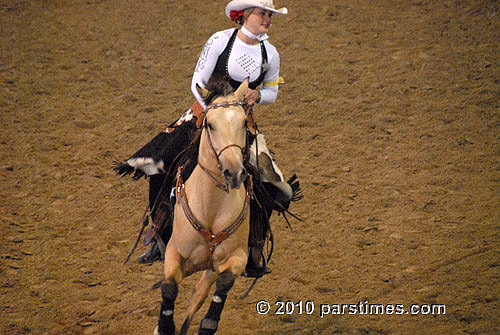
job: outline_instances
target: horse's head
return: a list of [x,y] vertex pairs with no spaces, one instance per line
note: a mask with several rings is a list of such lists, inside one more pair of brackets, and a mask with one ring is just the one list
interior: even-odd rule
[[[215,97],[212,101],[207,104],[200,145],[199,163],[207,166],[215,163],[220,171],[225,184],[226,190],[230,189],[238,189],[246,178],[247,174],[244,164],[244,154],[246,147],[247,114],[243,107],[245,104],[244,97],[248,89],[248,79],[246,79],[235,92]],[[212,93],[204,89],[197,87],[201,97],[207,97]]]

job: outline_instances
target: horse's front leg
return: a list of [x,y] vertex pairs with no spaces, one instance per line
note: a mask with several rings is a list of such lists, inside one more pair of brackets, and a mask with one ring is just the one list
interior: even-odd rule
[[167,248],[165,255],[165,278],[161,285],[161,291],[162,301],[159,314],[157,332],[160,335],[175,335],[174,312],[175,299],[176,299],[178,292],[178,283],[182,278],[182,274],[180,269],[181,255],[173,248]]
[[231,257],[228,262],[218,267],[221,272],[217,278],[216,283],[216,289],[207,313],[200,324],[198,335],[212,335],[216,332],[220,318],[228,293],[234,284],[237,276],[241,275],[245,267],[247,259],[247,254],[243,251],[238,254]]
[[224,271],[226,272],[221,273],[218,277],[216,281],[216,289],[214,294],[209,308],[207,313],[201,322],[198,334],[201,335],[212,335],[216,332],[220,318],[228,293],[232,287],[235,281],[235,275],[229,270]]
[[193,291],[192,297],[185,321],[184,322],[181,329],[181,335],[186,335],[190,324],[195,314],[200,308],[205,300],[208,294],[208,292],[212,284],[216,281],[217,277],[217,273],[207,269]]

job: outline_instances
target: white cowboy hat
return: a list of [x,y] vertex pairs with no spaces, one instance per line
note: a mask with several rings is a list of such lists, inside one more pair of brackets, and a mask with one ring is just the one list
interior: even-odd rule
[[245,9],[255,7],[270,11],[277,14],[287,14],[288,12],[287,8],[285,7],[279,9],[275,9],[273,4],[273,0],[232,0],[226,7],[225,12],[228,17],[230,17],[230,11],[235,10],[239,11]]

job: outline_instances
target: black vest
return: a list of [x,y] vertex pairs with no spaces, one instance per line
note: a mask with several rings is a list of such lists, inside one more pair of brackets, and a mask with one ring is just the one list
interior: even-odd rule
[[[228,64],[229,56],[232,50],[234,42],[238,32],[238,29],[235,29],[226,46],[224,50],[218,58],[215,68],[211,76],[210,81],[215,80],[218,78],[223,78],[229,81],[231,86],[235,91],[242,83],[231,78],[228,72]],[[254,89],[254,90],[263,82],[266,72],[261,68],[261,73],[259,77],[254,81],[249,83],[249,88]],[[260,42],[262,57],[262,64],[267,64],[267,53],[263,41]]]

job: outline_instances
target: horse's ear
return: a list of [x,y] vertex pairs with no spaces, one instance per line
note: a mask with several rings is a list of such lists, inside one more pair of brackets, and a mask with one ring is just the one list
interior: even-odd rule
[[196,87],[197,91],[202,99],[204,99],[211,93],[208,90],[202,87],[200,87],[196,82]]
[[238,100],[243,100],[246,93],[247,93],[248,89],[249,81],[249,77],[247,77],[242,83],[239,87],[235,92],[235,96],[236,96]]

